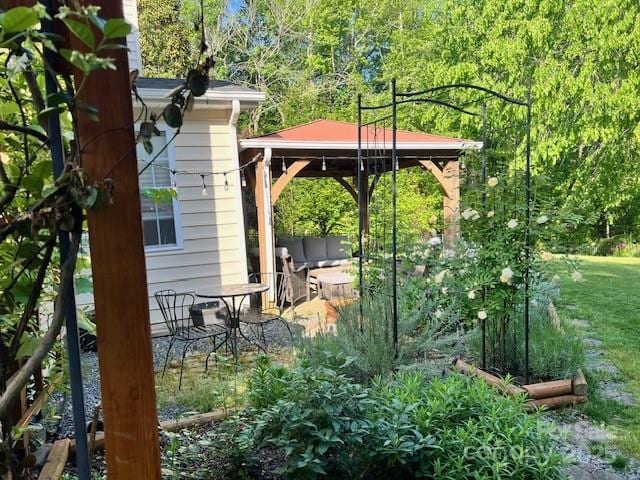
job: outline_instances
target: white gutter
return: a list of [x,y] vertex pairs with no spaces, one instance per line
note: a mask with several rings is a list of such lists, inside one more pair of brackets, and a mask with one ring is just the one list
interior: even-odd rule
[[[269,147],[273,149],[330,150],[357,150],[358,146],[357,142],[344,142],[300,141],[255,139],[250,138],[240,140],[240,149],[241,151],[251,148],[262,148]],[[449,141],[427,142],[410,142],[398,141],[396,147],[399,150],[479,150],[483,146],[482,142],[468,141]],[[392,150],[392,142],[380,143],[370,142],[369,145],[377,149],[383,149]],[[364,142],[361,145],[363,149],[367,148]]]
[[[241,102],[242,110],[250,110],[265,100],[266,94],[257,91],[253,92],[242,90],[226,90],[222,91],[215,89],[209,89],[205,94],[200,97],[195,98],[194,108],[227,108],[231,107],[234,100]],[[148,88],[138,88],[139,95],[151,106],[165,106],[168,102],[167,94],[173,90],[168,89]]]

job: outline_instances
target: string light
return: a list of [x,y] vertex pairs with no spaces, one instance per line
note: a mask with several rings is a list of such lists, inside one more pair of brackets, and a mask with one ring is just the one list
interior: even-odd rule
[[322,160],[322,171],[326,171],[327,169],[325,157],[323,155]]
[[243,170],[240,171],[241,185],[243,188],[247,186],[246,178]]
[[282,158],[282,172],[285,173],[287,172],[287,166],[283,155]]
[[229,184],[226,171],[225,173],[224,171],[224,187],[225,191],[228,191],[229,189]]
[[202,182],[202,196],[207,196],[207,190],[205,182],[205,176],[204,174],[200,174]]
[[364,171],[364,163],[362,159],[360,162],[360,170],[363,171]]

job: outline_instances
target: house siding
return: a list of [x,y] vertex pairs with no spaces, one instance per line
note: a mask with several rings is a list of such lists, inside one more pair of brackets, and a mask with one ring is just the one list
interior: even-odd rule
[[[146,253],[147,275],[152,332],[156,334],[164,333],[165,329],[162,318],[153,294],[159,290],[169,288],[178,291],[205,291],[219,285],[243,282],[247,280],[245,243],[239,240],[244,238],[243,212],[236,196],[239,179],[238,171],[227,175],[228,185],[225,189],[224,175],[205,176],[207,196],[202,196],[202,179],[196,175],[177,175],[178,200],[180,207],[183,243],[180,249]],[[233,151],[238,148],[234,128],[229,125],[230,110],[196,110],[187,114],[185,124],[173,143],[176,161],[176,169],[197,172],[223,172],[237,168]]]
[[[152,334],[159,335],[167,332],[153,292],[167,288],[180,292],[206,291],[220,285],[247,282],[247,274],[242,205],[238,200],[240,176],[237,170],[237,155],[233,154],[237,146],[235,128],[229,125],[230,110],[195,110],[186,114],[185,123],[172,143],[177,169],[195,172],[217,172],[235,170],[227,175],[228,185],[226,189],[223,174],[205,177],[207,196],[202,196],[202,179],[197,175],[178,175],[176,179],[177,185],[179,210],[175,213],[181,217],[182,244],[163,251],[149,251],[145,252]],[[90,295],[82,295],[77,298],[78,305],[91,305],[93,300]]]
[[123,8],[125,20],[132,25],[132,31],[126,38],[128,50],[129,66],[130,70],[138,70],[142,76],[142,62],[140,48],[140,40],[137,7],[136,0],[123,0]]

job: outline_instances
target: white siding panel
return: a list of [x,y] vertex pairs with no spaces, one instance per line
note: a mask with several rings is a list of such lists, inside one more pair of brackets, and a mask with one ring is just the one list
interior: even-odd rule
[[[229,188],[225,188],[223,175],[206,177],[207,195],[202,195],[202,179],[197,175],[178,175],[177,182],[181,217],[183,242],[180,248],[146,253],[147,276],[152,333],[156,335],[166,333],[163,319],[153,293],[167,288],[177,291],[206,291],[216,286],[247,281],[246,253],[243,249],[244,221],[241,207],[237,197],[236,173],[228,175]],[[176,158],[176,169],[191,172],[219,172],[234,169],[234,156],[232,148],[237,148],[234,136],[227,123],[229,117],[215,111],[198,112],[197,121],[191,122],[188,117],[182,130],[173,144]],[[92,304],[92,295],[81,295],[77,300],[80,305]]]
[[138,25],[137,5],[135,0],[123,0],[123,8],[125,20],[132,25],[132,31],[127,37],[127,45],[129,49],[128,55],[129,61],[129,68],[132,70],[136,69],[139,70],[142,76],[142,61],[140,51],[140,41]]
[[[244,223],[242,211],[238,207],[234,174],[228,174],[229,187],[225,188],[223,175],[204,177],[208,195],[202,196],[202,179],[197,175],[186,174],[177,176],[178,198],[181,207],[183,244],[181,249],[162,252],[147,253],[147,275],[152,328],[154,334],[162,333],[165,329],[162,318],[153,295],[156,291],[169,288],[178,291],[205,291],[219,285],[246,281],[246,272],[243,266],[247,253],[241,250],[239,236],[244,234]],[[174,142],[177,170],[193,172],[223,172],[234,168],[232,148],[238,148],[228,125],[229,112],[213,111],[194,111],[187,115],[185,122]]]

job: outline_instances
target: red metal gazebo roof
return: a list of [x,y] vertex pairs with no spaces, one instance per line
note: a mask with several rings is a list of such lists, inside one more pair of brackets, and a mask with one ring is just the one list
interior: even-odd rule
[[[272,133],[240,140],[241,149],[269,146],[279,148],[303,147],[310,149],[318,148],[333,149],[343,149],[356,148],[358,139],[358,126],[354,123],[323,119],[319,119],[308,123],[288,128]],[[399,149],[455,149],[478,148],[482,145],[477,142],[456,138],[425,133],[418,133],[401,130],[397,130],[397,145]],[[386,144],[387,148],[391,148],[392,128],[375,128],[371,125],[362,128],[362,144],[365,149],[367,144]]]

